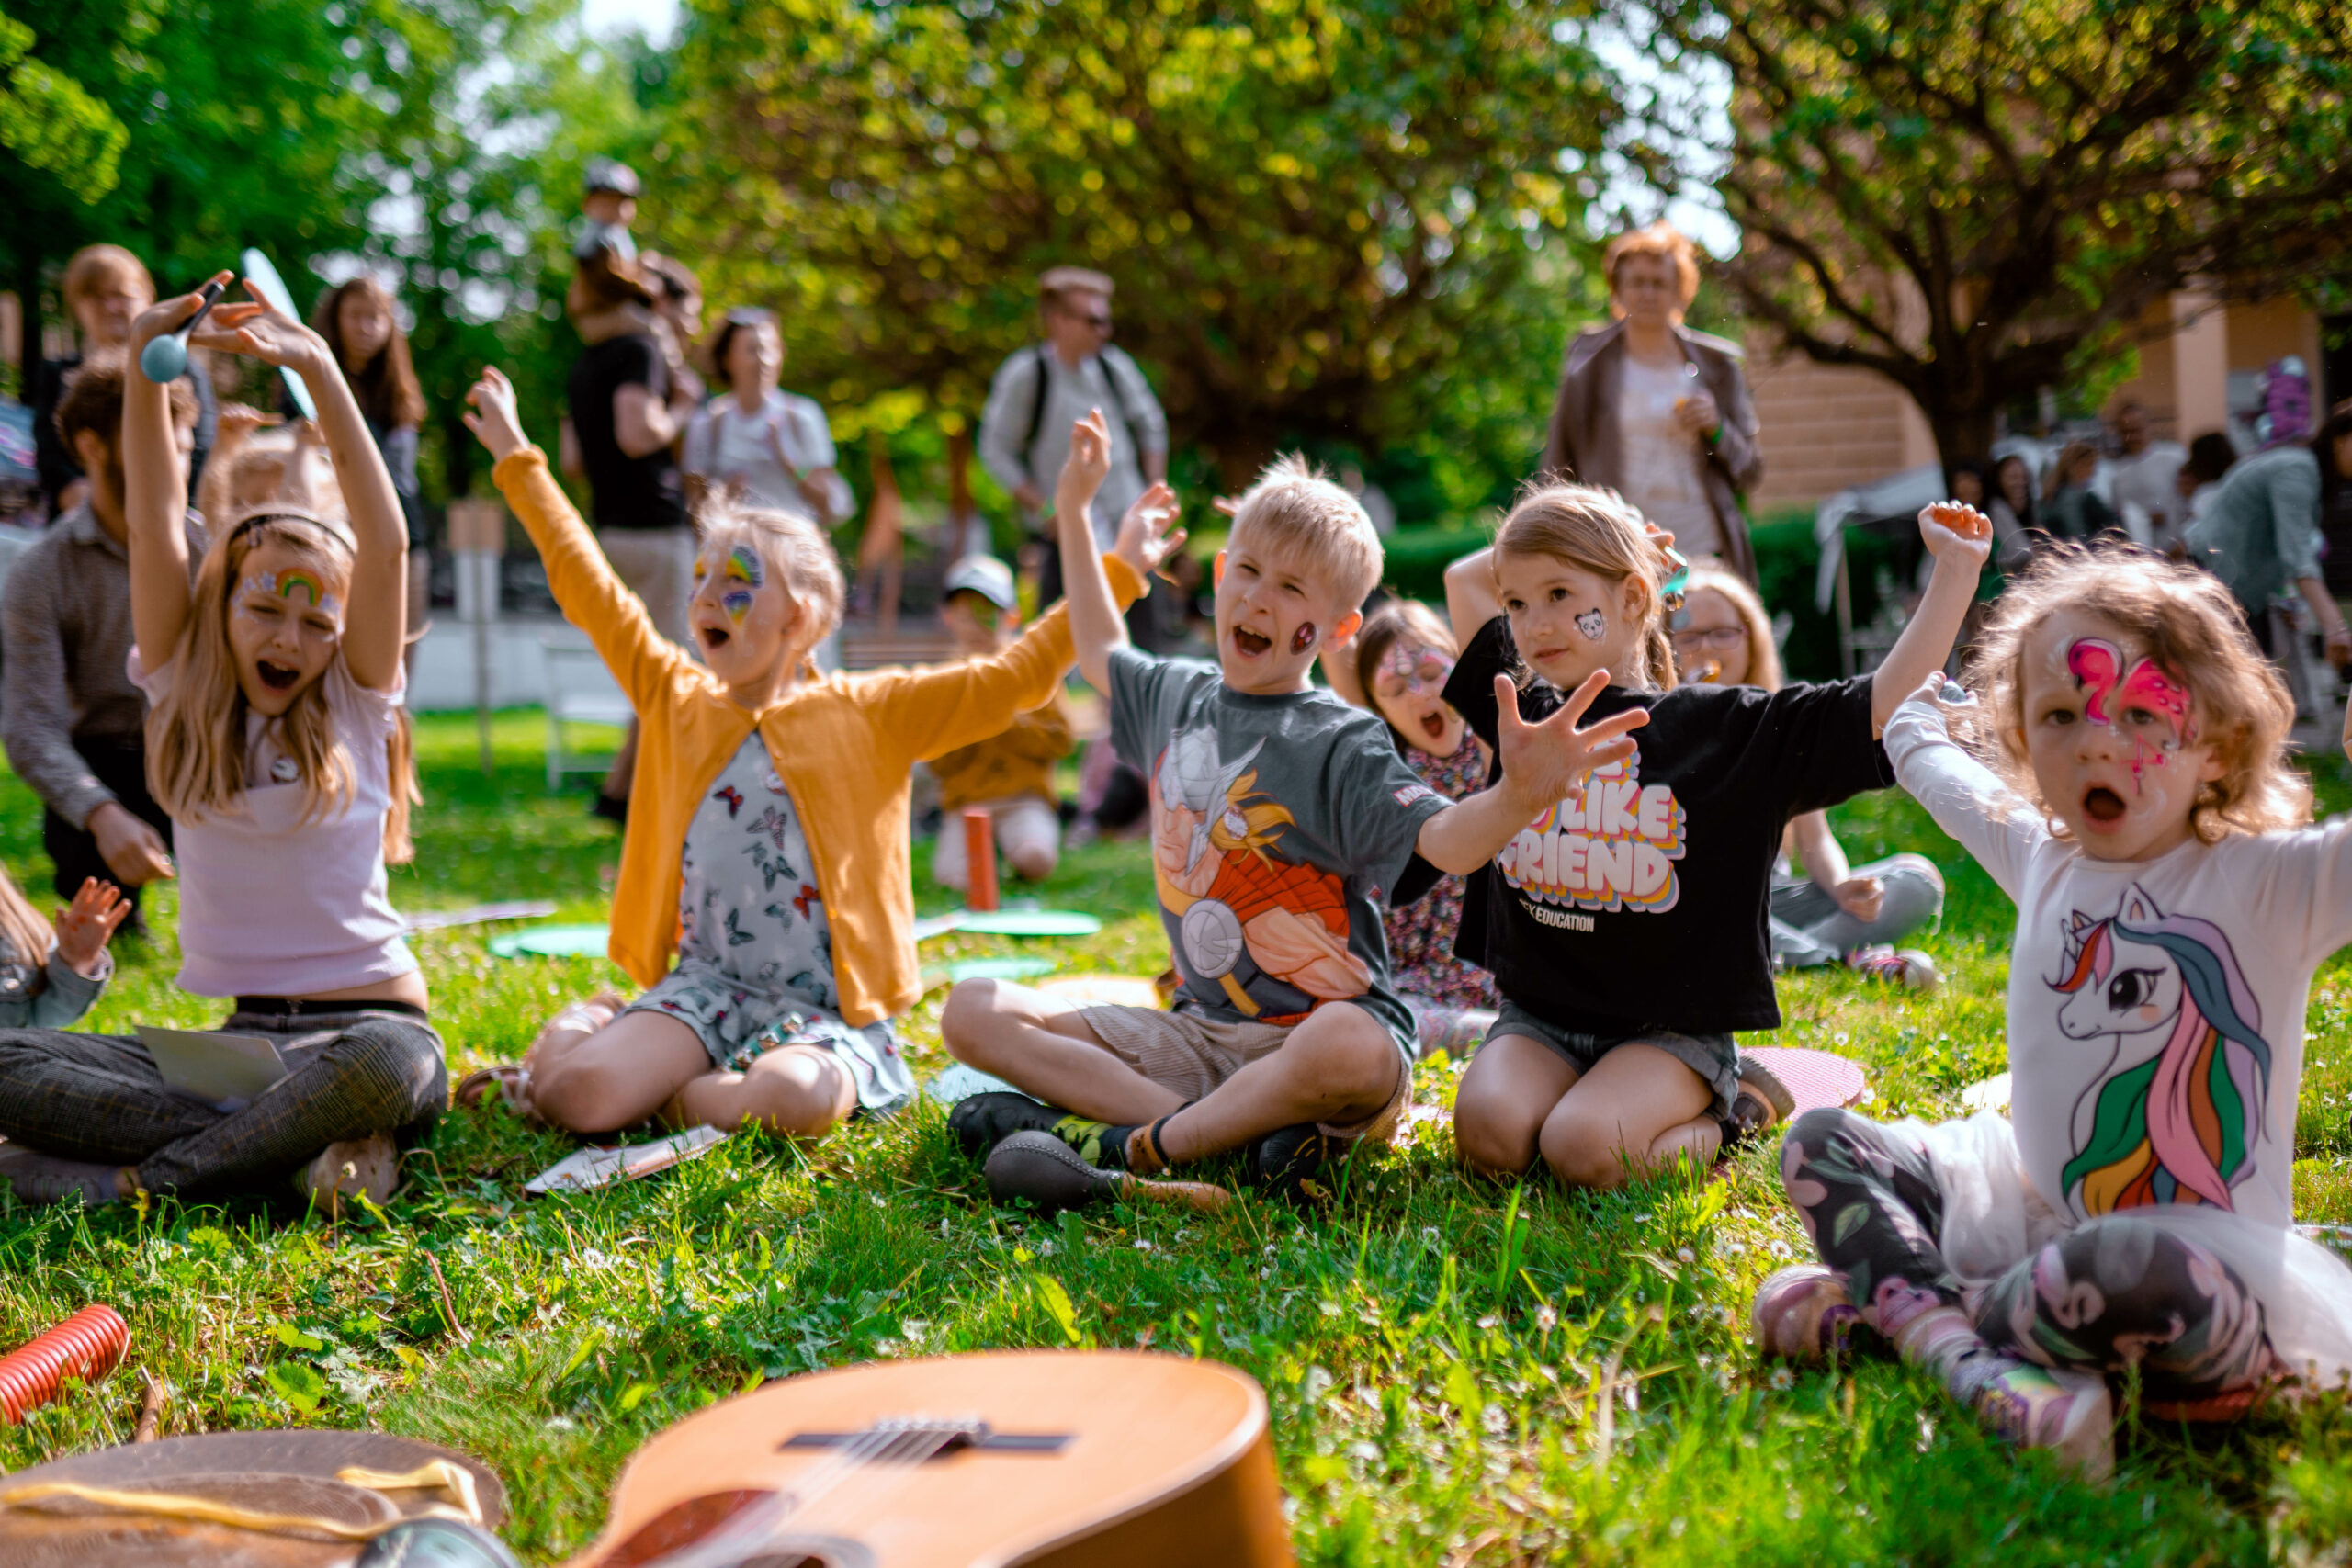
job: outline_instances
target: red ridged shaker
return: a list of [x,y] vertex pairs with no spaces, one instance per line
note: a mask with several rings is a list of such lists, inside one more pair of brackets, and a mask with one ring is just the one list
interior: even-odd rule
[[0,1357],[0,1418],[13,1425],[20,1422],[28,1411],[55,1398],[67,1376],[91,1382],[107,1374],[125,1359],[129,1344],[128,1324],[109,1306],[94,1303],[5,1357]]

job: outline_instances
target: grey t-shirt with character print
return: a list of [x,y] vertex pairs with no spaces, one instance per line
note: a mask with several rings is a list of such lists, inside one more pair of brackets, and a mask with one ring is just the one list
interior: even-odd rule
[[1225,1021],[1295,1025],[1325,1002],[1345,1000],[1367,1009],[1411,1055],[1414,1022],[1392,987],[1382,912],[1412,856],[1421,826],[1451,803],[1429,788],[1398,756],[1383,720],[1319,690],[1261,696],[1231,690],[1211,662],[1157,659],[1128,648],[1111,657],[1112,739],[1117,754],[1148,781],[1156,894],[1181,984],[1178,1005]]

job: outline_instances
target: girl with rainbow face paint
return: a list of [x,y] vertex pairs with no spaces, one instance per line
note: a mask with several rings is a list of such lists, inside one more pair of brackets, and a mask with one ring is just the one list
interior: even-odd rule
[[298,695],[325,672],[342,639],[347,567],[296,542],[294,526],[275,524],[269,536],[246,553],[228,606],[227,630],[239,683],[250,706],[272,718],[285,712]]
[[694,588],[687,614],[696,649],[721,683],[732,689],[763,693],[798,669],[813,647],[814,618],[805,615],[778,570],[774,572],[748,536],[715,534],[703,541],[694,567]]

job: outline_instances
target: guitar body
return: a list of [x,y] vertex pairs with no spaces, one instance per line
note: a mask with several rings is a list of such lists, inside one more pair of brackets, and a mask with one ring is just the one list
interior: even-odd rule
[[[631,1460],[616,1488],[605,1532],[570,1568],[645,1568],[657,1562],[732,1568],[1288,1568],[1293,1562],[1271,1448],[1264,1395],[1253,1380],[1222,1364],[1147,1352],[1004,1351],[856,1366],[799,1376],[718,1404],[660,1434]],[[764,1509],[777,1516],[764,1542],[745,1549],[727,1541]]]

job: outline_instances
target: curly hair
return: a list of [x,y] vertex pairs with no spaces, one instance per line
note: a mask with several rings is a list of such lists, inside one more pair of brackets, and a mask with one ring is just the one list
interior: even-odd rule
[[2210,745],[2225,770],[2221,779],[2201,784],[2191,809],[2191,829],[2201,842],[2213,843],[2232,833],[2258,833],[2291,828],[2310,821],[2312,797],[2309,780],[2288,765],[2286,744],[2295,710],[2282,676],[2256,648],[2226,587],[2202,570],[2120,541],[2048,545],[2000,596],[1969,662],[1965,682],[1983,700],[1986,713],[1972,747],[2022,798],[2049,812],[2027,757],[2023,662],[2034,630],[2063,611],[2075,611],[2104,621],[2191,692],[2200,742]]

